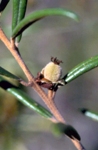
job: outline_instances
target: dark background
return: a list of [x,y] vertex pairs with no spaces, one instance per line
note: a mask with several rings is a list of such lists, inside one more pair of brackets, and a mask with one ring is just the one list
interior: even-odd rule
[[[59,16],[54,16],[45,18],[39,21],[29,28],[24,32],[23,37],[19,46],[20,51],[26,63],[34,75],[35,76],[50,60],[51,56],[57,57],[59,59],[63,61],[62,67],[63,69],[63,74],[65,74],[76,65],[81,62],[89,58],[98,54],[98,2],[94,0],[71,0],[73,1],[65,0],[51,0],[53,1],[45,0],[29,0],[28,7],[26,15],[33,11],[45,8],[49,8],[58,7],[65,8],[74,12],[78,14],[80,18],[80,22],[76,22],[73,20],[65,17]],[[33,111],[23,106],[19,107],[15,98],[9,95],[6,96],[3,90],[0,96],[1,109],[0,112],[1,116],[1,124],[4,128],[0,135],[0,150],[10,150],[14,148],[14,150],[60,150],[74,150],[76,149],[69,139],[66,137],[56,137],[52,134],[51,129],[51,123],[33,112]],[[89,72],[76,79],[58,90],[55,100],[57,106],[68,124],[71,124],[79,133],[81,137],[83,145],[85,146],[87,150],[98,150],[98,122],[92,120],[84,116],[79,112],[79,108],[88,108],[98,113],[98,82],[98,70],[97,68]],[[0,42],[0,65],[10,71],[16,74],[16,75],[24,77],[23,73],[14,59],[2,42]],[[11,33],[12,7],[11,1],[2,15],[0,22],[1,26],[10,39]],[[39,102],[44,106],[45,105],[38,96],[30,87],[27,91],[35,100]],[[2,120],[6,120],[5,122]]]

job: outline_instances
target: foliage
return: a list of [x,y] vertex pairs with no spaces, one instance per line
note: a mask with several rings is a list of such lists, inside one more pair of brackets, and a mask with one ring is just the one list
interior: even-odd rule
[[[22,59],[21,54],[20,56],[18,45],[21,41],[23,32],[30,26],[34,24],[36,22],[46,17],[54,15],[61,15],[69,18],[74,20],[75,21],[79,21],[77,14],[71,11],[65,9],[59,8],[51,8],[40,10],[38,10],[29,14],[25,16],[26,11],[27,7],[27,0],[13,0],[12,25],[12,33],[10,43],[6,38],[1,28],[0,33],[0,38],[10,51],[17,61],[21,67],[27,77],[28,81],[28,83],[26,82],[22,79],[4,69],[5,68],[0,67],[0,87],[16,97],[18,100],[26,106],[30,108],[34,111],[38,113],[46,118],[56,122],[57,123],[55,127],[56,131],[66,135],[71,139],[73,143],[79,141],[74,145],[78,148],[79,146],[76,145],[80,144],[81,150],[85,149],[81,146],[80,140],[81,140],[79,135],[77,131],[71,126],[65,124],[65,121],[61,115],[60,115],[53,102],[50,103],[50,99],[55,98],[53,97],[48,97],[43,91],[39,85],[37,85],[33,76],[30,72]],[[73,68],[65,75],[63,76],[61,80],[66,84],[67,84],[81,75],[93,69],[98,66],[98,56],[95,56],[79,64]],[[8,81],[2,77],[1,78],[2,75],[13,79],[26,86],[31,86],[39,95],[44,101],[49,108],[51,110],[49,111],[32,99],[20,89],[16,86],[12,84]],[[9,1],[2,0],[0,4],[0,12],[2,13],[6,7]],[[56,92],[54,91],[48,91],[51,92]],[[32,81],[31,83],[29,82]]]

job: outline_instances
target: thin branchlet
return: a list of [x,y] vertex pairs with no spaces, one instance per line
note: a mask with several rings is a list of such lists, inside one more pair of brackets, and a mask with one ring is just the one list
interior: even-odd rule
[[[16,49],[16,47],[14,43],[14,41],[15,40],[11,39],[11,43],[8,39],[9,38],[7,38],[1,28],[0,31],[0,37],[1,41],[5,44],[8,49],[12,54],[20,66],[24,72],[28,80],[29,84],[30,84],[31,81],[31,86],[37,93],[45,103],[52,113],[56,119],[57,121],[65,123],[65,121],[61,114],[60,113],[55,105],[55,104],[52,99],[49,99],[48,97],[42,89],[36,82],[34,77],[29,70],[22,58],[19,54]],[[22,81],[21,82],[22,84]]]
[[[29,70],[22,58],[19,52],[19,50],[16,46],[14,42],[15,42],[12,38],[10,42],[0,27],[0,38],[1,40],[5,45],[14,57],[22,69],[26,76],[28,80],[28,83],[24,82],[25,81],[20,80],[20,84],[21,83],[26,86],[30,86],[38,93],[41,98],[45,103],[50,110],[54,116],[56,118],[51,118],[51,121],[56,122],[60,122],[65,123],[65,121],[61,114],[59,112],[52,98],[54,98],[53,95],[52,96],[50,90],[47,96],[46,94],[42,89],[36,82],[34,77]],[[71,139],[74,144],[78,150],[87,150],[82,146],[81,142],[74,138],[75,139]],[[51,61],[54,61],[60,65],[61,61],[58,61],[56,57],[55,60],[53,59],[55,58],[51,58]],[[55,92],[54,95],[55,97]]]

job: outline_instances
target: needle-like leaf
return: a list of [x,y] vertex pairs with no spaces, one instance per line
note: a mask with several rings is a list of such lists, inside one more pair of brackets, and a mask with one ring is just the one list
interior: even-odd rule
[[1,0],[0,7],[0,12],[1,12],[5,9],[7,5],[10,0]]
[[87,117],[95,121],[98,121],[98,112],[95,112],[85,108],[81,108],[83,109],[80,109],[81,113],[83,114]]
[[37,21],[47,16],[56,15],[61,15],[74,19],[76,21],[78,21],[78,16],[74,13],[70,11],[63,9],[57,8],[53,8],[51,9],[47,9],[36,11],[32,13],[27,16],[21,21],[20,22],[13,31],[12,36],[12,38],[14,38],[21,34],[24,30]]
[[20,80],[20,78],[19,78],[6,70],[4,68],[0,67],[0,75],[1,75],[11,78],[18,80]]
[[22,103],[29,108],[41,115],[45,117],[46,118],[51,119],[53,116],[48,110],[35,101],[31,98],[24,92],[20,89],[9,82],[2,77],[0,75],[0,87],[2,88],[13,95]]
[[62,123],[55,123],[57,124],[53,124],[53,131],[57,134],[65,134],[69,137],[73,139],[74,138],[80,141],[81,140],[79,135],[77,131],[70,125],[66,125]]
[[66,81],[64,82],[67,83],[73,80],[79,76],[97,67],[98,67],[98,55],[96,56],[95,56],[81,63],[68,72],[68,74],[67,74],[62,78]]
[[[26,10],[27,4],[27,0],[13,0],[13,10],[12,23],[12,32],[14,29],[23,18],[24,18]],[[17,38],[17,42],[19,43],[21,39],[22,35],[21,33]]]

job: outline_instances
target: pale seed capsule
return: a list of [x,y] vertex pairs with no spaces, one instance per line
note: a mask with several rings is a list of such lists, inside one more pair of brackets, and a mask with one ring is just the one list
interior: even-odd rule
[[42,69],[41,73],[44,77],[46,79],[52,82],[53,83],[55,83],[61,78],[62,74],[62,69],[60,65],[58,65],[62,62],[56,59],[58,58],[51,58],[51,62],[50,62]]

